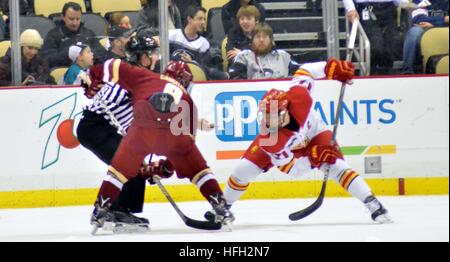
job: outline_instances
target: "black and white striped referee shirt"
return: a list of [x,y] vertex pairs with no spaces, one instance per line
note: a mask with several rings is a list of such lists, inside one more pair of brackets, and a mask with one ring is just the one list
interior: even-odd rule
[[[104,63],[104,69],[103,80],[106,84],[99,92],[97,96],[101,98],[107,106],[107,107],[117,120],[124,129],[127,130],[131,123],[133,119],[133,113],[132,100],[130,94],[124,89],[123,89],[117,84],[110,81],[110,66],[114,59],[110,59]],[[94,99],[93,104],[87,105],[84,109],[95,113],[103,116],[112,126],[116,127],[111,120],[109,115],[107,114],[99,100]]]

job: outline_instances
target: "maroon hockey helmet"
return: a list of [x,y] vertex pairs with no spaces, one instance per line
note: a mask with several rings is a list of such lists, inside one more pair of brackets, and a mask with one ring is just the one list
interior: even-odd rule
[[193,79],[193,75],[188,65],[183,61],[170,61],[167,66],[164,72],[164,75],[168,76],[176,80],[181,84],[187,89]]

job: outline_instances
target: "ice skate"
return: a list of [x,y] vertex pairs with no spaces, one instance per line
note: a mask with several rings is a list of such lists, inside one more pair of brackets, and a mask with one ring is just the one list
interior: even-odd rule
[[114,226],[112,230],[115,233],[144,233],[150,230],[149,224],[149,220],[145,218],[138,217],[129,212],[127,212],[120,210],[112,210],[113,216],[115,220],[114,222]]
[[370,196],[365,199],[364,203],[371,213],[371,216],[372,220],[378,223],[382,224],[389,223],[393,223],[392,219],[388,216],[388,212],[379,201],[378,199],[373,196]]
[[226,226],[230,227],[232,222],[234,222],[235,218],[232,212],[230,211],[231,205],[228,205],[225,200],[222,193],[217,193],[217,194],[210,196],[210,202],[213,207],[213,209],[205,213],[204,217],[209,221],[213,221],[217,223],[221,223]]
[[128,212],[125,212],[121,210],[112,210],[108,207],[102,207],[98,204],[95,204],[95,208],[91,216],[91,224],[93,227],[91,234],[95,235],[98,229],[100,228],[104,231],[111,231],[114,233],[144,233],[150,231],[148,219],[138,217]]

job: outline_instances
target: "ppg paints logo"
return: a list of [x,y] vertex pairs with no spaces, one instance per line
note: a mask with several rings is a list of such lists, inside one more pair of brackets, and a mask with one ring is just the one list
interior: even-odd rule
[[[264,91],[254,91],[252,92],[230,92],[220,93],[215,99],[215,112],[216,134],[219,140],[226,142],[251,141],[259,134],[259,128],[257,120],[258,104],[266,92]],[[370,99],[352,100],[344,102],[340,117],[340,125],[366,126],[377,125],[394,125],[398,118],[396,110],[396,105],[399,101],[387,98],[384,99]],[[334,124],[336,105],[335,101],[329,100],[320,102],[316,101],[313,107],[320,115],[325,124],[330,126]]]
[[257,120],[258,106],[259,101],[261,100],[266,91],[255,91],[251,92],[227,92],[218,94],[215,99],[215,112],[216,134],[219,140],[226,142],[251,141],[259,134],[259,128]]

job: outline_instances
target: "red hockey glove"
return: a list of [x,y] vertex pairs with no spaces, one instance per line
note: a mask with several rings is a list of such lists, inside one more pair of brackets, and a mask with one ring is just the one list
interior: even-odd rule
[[170,161],[166,160],[158,160],[160,161],[150,163],[150,164],[142,166],[139,172],[139,176],[140,175],[149,181],[150,184],[155,184],[156,182],[152,179],[155,175],[159,176],[161,178],[170,178],[174,173],[174,168]]
[[88,86],[84,84],[82,85],[84,89],[84,93],[87,98],[91,99],[103,88],[104,84],[100,83],[93,83],[96,85],[91,85],[89,88]]
[[337,80],[344,83],[348,82],[353,79],[355,72],[355,67],[352,62],[338,60],[334,58],[330,58],[327,63],[325,70],[326,77],[331,80]]
[[343,156],[338,146],[336,145],[315,145],[309,150],[308,155],[308,157],[312,166],[318,168],[320,168],[322,164],[326,163],[329,164],[333,164],[335,163],[337,159],[343,159]]

